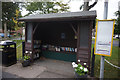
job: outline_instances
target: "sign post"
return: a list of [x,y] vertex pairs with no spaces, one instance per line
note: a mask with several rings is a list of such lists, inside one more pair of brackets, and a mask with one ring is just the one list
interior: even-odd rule
[[105,56],[111,56],[112,52],[113,37],[114,29],[115,20],[97,20],[96,29],[95,44],[94,54],[99,55],[101,55],[101,59],[100,74],[100,78],[103,79],[104,75],[104,60]]
[[[100,73],[100,77],[101,79],[104,78],[104,61],[105,57],[103,56],[101,56],[101,62]],[[104,19],[107,19],[108,9],[108,0],[104,0],[106,1],[104,4]]]
[[[105,57],[103,56],[101,56],[101,61],[100,74],[100,79],[104,78],[104,61]],[[108,0],[105,0],[104,5],[104,19],[107,19],[108,9]]]
[[97,23],[96,30],[97,30],[95,42],[95,47],[94,51],[95,49],[95,53],[96,55],[107,56],[111,56],[112,51],[113,37],[114,27],[115,21],[113,20],[98,20]]

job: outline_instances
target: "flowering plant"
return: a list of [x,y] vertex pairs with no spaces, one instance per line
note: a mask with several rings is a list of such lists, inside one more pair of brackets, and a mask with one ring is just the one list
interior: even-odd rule
[[[88,69],[81,65],[82,64],[77,64],[74,62],[72,62],[73,68],[74,68],[76,73],[81,76],[87,74],[88,73]],[[83,64],[86,66],[86,63]],[[80,62],[80,60],[77,61]]]

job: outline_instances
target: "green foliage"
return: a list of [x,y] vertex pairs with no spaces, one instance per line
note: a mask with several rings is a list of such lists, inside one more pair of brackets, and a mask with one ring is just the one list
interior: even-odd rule
[[2,2],[2,20],[4,21],[8,21],[12,20],[12,17],[15,17],[15,12],[17,8],[18,10],[18,4],[17,3],[7,2]]
[[119,28],[117,24],[115,24],[114,34],[118,34],[119,32]]
[[115,34],[120,34],[120,11],[116,11],[118,12],[115,12],[116,16],[117,16],[115,28]]
[[[22,44],[21,43],[25,40],[13,40],[14,42],[16,42],[16,46],[20,45],[19,47],[16,48],[16,50],[17,52],[16,52],[17,60],[20,60],[24,58],[22,57],[23,55],[22,55]],[[21,45],[20,44],[21,44]]]
[[[104,65],[104,78],[112,78],[110,79],[115,78],[119,78],[118,73],[119,75],[118,70],[120,70],[116,68],[105,62]],[[111,57],[105,57],[105,59],[106,59],[113,64],[119,66],[119,56],[120,48],[118,47],[113,46],[112,50],[112,54]],[[95,55],[95,67],[94,65],[95,68],[94,69],[95,77],[99,78],[100,74],[100,64],[101,56],[99,55]],[[92,44],[91,52],[93,52],[93,46],[95,45]],[[92,55],[91,56],[92,58]],[[111,77],[111,75],[112,75],[112,76]]]
[[[13,18],[15,18],[16,14],[15,16],[16,12],[16,9],[20,10],[19,9],[19,3],[7,2],[2,2],[2,16],[3,26],[2,25],[3,29],[4,29],[3,25],[4,26],[5,21],[7,24],[7,28],[11,30],[14,30],[14,27],[15,25],[12,19]],[[18,14],[21,15],[21,12]],[[21,17],[20,15],[19,17]]]
[[16,9],[15,18],[12,18],[15,25],[14,27],[16,31],[17,30],[19,29],[18,24],[21,23],[17,21],[19,16],[20,11]]
[[32,3],[27,3],[23,6],[25,7],[27,11],[28,11],[30,12],[26,15],[33,14],[37,14],[35,13],[43,14],[54,13],[63,12],[67,12],[69,8],[68,5],[61,2],[30,2]]
[[30,56],[24,56],[23,58],[24,62],[25,60],[29,60],[30,58]]
[[[87,74],[88,72],[89,71],[86,72],[84,71],[85,67],[84,67],[80,64],[77,65],[79,66],[75,68],[75,72],[79,74],[80,76],[83,75]],[[87,69],[87,68],[86,67],[86,69]]]
[[19,33],[18,32],[18,36],[21,36],[23,34]]
[[[15,25],[13,21],[11,19],[7,24],[9,31],[10,30],[14,30],[14,25]],[[8,25],[9,25],[10,26],[8,26]]]
[[[88,72],[88,68],[87,70],[88,65],[87,67],[85,62],[83,67],[81,64],[77,64],[74,62],[72,62],[73,68],[75,68],[75,72],[79,75],[81,76],[87,74]],[[80,62],[80,60],[77,61]],[[84,66],[85,66],[85,67],[84,68]]]

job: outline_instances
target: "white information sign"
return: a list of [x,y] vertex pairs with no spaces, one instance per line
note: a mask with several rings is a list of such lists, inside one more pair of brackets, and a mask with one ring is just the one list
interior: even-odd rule
[[113,41],[113,37],[114,29],[114,25],[115,21],[113,20],[98,20],[96,26],[96,30],[95,43],[95,47],[94,51],[95,49],[94,54],[105,56],[111,56]]

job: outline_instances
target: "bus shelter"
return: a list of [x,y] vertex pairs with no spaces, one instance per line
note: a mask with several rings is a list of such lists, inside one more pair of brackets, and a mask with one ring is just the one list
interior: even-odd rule
[[75,12],[61,13],[43,14],[37,14],[24,17],[19,19],[19,21],[24,21],[26,26],[25,27],[25,53],[27,53],[31,55],[32,60],[34,60],[34,58],[38,58],[41,56],[54,59],[68,61],[74,61],[78,63],[78,60],[80,60],[80,62],[83,66],[83,63],[87,63],[87,64],[90,70],[91,49],[92,35],[92,28],[94,28],[94,26],[96,18],[96,11],[83,11],[81,12]]

